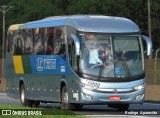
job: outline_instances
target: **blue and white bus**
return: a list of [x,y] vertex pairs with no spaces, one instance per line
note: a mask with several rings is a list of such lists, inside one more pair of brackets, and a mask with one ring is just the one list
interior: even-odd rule
[[41,20],[20,24],[10,25],[7,35],[6,64],[7,95],[14,98],[20,98],[22,105],[27,106],[38,106],[40,102],[49,102],[62,103],[62,108],[75,109],[79,109],[84,105],[106,104],[110,107],[118,108],[120,110],[127,110],[130,104],[141,104],[144,102],[146,81],[145,72],[145,68],[143,46],[143,39],[147,45],[147,56],[151,55],[152,43],[148,37],[141,35],[140,29],[138,27],[135,23],[128,19],[119,17],[113,17],[97,15],[75,15],[71,16],[49,17]]

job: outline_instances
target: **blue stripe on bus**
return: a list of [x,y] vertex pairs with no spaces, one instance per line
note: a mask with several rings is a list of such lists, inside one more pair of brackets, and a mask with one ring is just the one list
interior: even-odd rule
[[63,59],[61,56],[57,55],[48,55],[50,56],[46,55],[48,56],[44,55],[34,55],[30,56],[30,59],[32,71],[33,74],[39,74],[37,73],[42,74],[71,74],[71,70],[68,64],[68,61]]
[[61,26],[65,25],[66,21],[66,18],[53,18],[55,19],[50,19],[35,21],[27,23],[26,24],[26,28],[33,28],[46,27],[60,26]]

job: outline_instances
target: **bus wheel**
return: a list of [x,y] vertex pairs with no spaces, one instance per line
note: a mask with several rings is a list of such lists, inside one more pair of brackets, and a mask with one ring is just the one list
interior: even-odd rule
[[118,108],[119,111],[127,111],[129,107],[129,104],[119,104],[117,108]]
[[65,85],[62,89],[61,95],[61,99],[62,107],[60,108],[65,109],[78,110],[82,108],[83,105],[71,103],[69,103],[68,98],[68,94],[66,86]]
[[62,89],[61,93],[61,97],[62,109],[69,109],[68,96],[68,94],[66,86],[65,85]]
[[32,101],[32,107],[37,107],[41,104],[40,103],[39,101]]
[[72,110],[81,110],[83,106],[84,105],[79,104],[70,104],[70,107],[72,105]]
[[26,99],[25,88],[23,83],[20,87],[20,99],[21,103],[23,106],[27,106],[31,107],[32,106],[32,102],[31,101]]

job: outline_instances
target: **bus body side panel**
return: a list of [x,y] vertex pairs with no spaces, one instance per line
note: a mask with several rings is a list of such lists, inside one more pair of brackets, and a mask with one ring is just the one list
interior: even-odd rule
[[59,83],[60,79],[60,75],[47,75],[49,76],[39,74],[35,74],[31,75],[27,74],[23,77],[25,78],[24,80],[26,88],[27,99],[33,100],[46,101],[58,101],[59,99],[59,95],[58,86],[60,86],[56,83]]
[[[26,95],[27,99],[34,100],[42,101],[47,102],[61,102],[61,85],[60,85],[62,81],[65,82],[69,96],[69,102],[74,103],[78,103],[79,101],[77,100],[79,100],[78,96],[76,98],[76,95],[78,95],[78,90],[79,92],[78,87],[73,74],[67,75],[47,75],[47,78],[46,75],[37,74],[29,75],[26,74],[22,77],[24,77],[24,81],[26,88],[25,86],[26,91]],[[63,81],[64,80],[66,81]]]
[[6,61],[5,59],[6,67],[6,78],[7,90],[6,91],[8,96],[15,97],[14,91],[15,91],[13,88],[13,81],[14,69],[12,57],[8,52],[6,55]]
[[67,84],[66,84],[69,100],[68,98],[70,104],[71,103],[79,103],[80,97],[79,99],[80,95],[79,97],[80,93],[79,95],[80,90],[79,86],[77,82],[79,81],[79,77],[73,72],[72,74],[66,76],[66,80]]
[[[74,91],[78,91],[77,85],[76,87],[75,83],[76,85],[76,82],[71,69],[70,68],[67,63],[67,59],[65,60],[64,60],[59,56],[55,55],[45,56],[39,55],[35,55],[33,56],[29,56],[29,58],[26,56],[22,56],[22,67],[24,71],[24,74],[18,74],[14,77],[17,78],[14,80],[19,80],[19,82],[21,78],[24,82],[24,83],[26,94],[27,99],[34,100],[45,101],[60,102],[61,98],[60,100],[61,84],[62,80],[66,80],[65,83],[68,90],[69,92],[71,88],[71,94],[73,94],[73,89]],[[17,86],[18,81],[16,81],[13,83]],[[26,64],[28,58],[30,61],[29,60],[26,66]],[[75,90],[74,86],[75,87],[77,88],[77,89]],[[31,68],[31,71],[29,71],[30,69],[28,68]],[[31,67],[27,66],[30,65],[31,65]]]

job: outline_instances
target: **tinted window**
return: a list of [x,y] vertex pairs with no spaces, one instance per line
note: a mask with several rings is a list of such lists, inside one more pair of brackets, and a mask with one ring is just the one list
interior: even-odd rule
[[34,54],[39,55],[43,55],[44,53],[44,39],[45,41],[44,34],[44,28],[36,28],[35,34],[34,45]]
[[32,54],[33,50],[33,33],[31,29],[27,29],[26,32],[25,45],[25,54],[28,55]]
[[47,35],[45,39],[45,49],[46,55],[54,54],[54,31],[55,31],[53,27],[49,28],[47,28],[47,34],[46,32]]
[[63,32],[64,29],[60,27],[57,27],[55,30],[55,34],[54,47],[54,54],[57,54],[62,56],[63,58],[65,55],[65,45],[64,40],[65,42],[64,38],[65,40],[64,35],[64,30]]
[[8,31],[7,40],[7,52],[10,52],[8,53],[13,54],[13,42],[12,38],[13,36],[13,32],[12,31]]
[[12,34],[13,40],[13,54],[16,55],[23,55],[24,53],[24,46],[25,32],[24,34],[22,30],[16,30],[14,31],[13,32],[13,36]]

